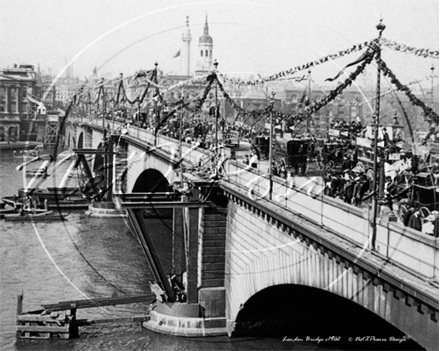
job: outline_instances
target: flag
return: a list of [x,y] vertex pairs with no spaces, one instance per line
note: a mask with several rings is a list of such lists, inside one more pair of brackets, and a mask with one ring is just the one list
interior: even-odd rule
[[180,56],[180,50],[172,57],[175,58],[177,57]]
[[359,57],[359,58],[345,66],[334,78],[328,78],[324,81],[333,81],[337,79],[344,71],[347,68],[363,61],[370,57],[374,52],[375,51],[367,50]]
[[302,105],[308,105],[309,103],[309,98],[307,92],[308,89],[306,87],[303,92],[303,94],[301,98],[299,103]]
[[146,77],[149,75],[151,76],[154,71],[155,70],[149,70],[147,71],[143,71],[137,72],[135,76],[134,75],[134,79]]

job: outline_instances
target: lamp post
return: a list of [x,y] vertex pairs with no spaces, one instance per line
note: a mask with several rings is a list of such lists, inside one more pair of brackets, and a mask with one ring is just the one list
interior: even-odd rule
[[270,126],[269,147],[269,199],[272,200],[273,185],[273,181],[272,176],[273,176],[272,171],[273,149],[273,118],[274,98],[275,94],[272,90],[270,97],[269,104],[270,102]]
[[[374,148],[373,171],[374,175],[373,180],[373,190],[374,194],[373,199],[373,203],[372,236],[370,245],[372,250],[375,250],[375,244],[377,233],[377,224],[378,204],[378,200],[381,200],[383,197],[383,185],[384,180],[383,173],[384,172],[383,165],[383,159],[379,162],[381,163],[378,168],[378,133],[380,117],[380,69],[378,66],[377,71],[377,79],[376,102],[375,123],[374,138]],[[382,23],[382,19],[380,19],[380,23],[376,27],[379,33],[377,44],[377,52],[376,54],[379,62],[381,56],[380,41],[383,30],[387,27]],[[378,171],[380,172],[379,177],[379,185],[377,190],[377,175]]]

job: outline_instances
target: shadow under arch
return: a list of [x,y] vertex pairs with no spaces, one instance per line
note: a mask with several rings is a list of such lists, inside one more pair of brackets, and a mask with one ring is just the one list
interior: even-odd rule
[[147,169],[142,172],[138,177],[133,188],[132,192],[166,192],[170,191],[170,186],[168,181],[163,174],[159,171],[155,169]]
[[[246,301],[237,315],[235,326],[232,336],[258,336],[275,337],[285,341],[318,343],[322,346],[327,345],[332,348],[347,350],[424,350],[421,346],[411,339],[400,342],[391,341],[390,337],[407,339],[405,334],[383,319],[372,312],[352,301],[339,296],[333,293],[309,286],[290,284],[282,284],[269,287],[258,292]],[[366,336],[375,338],[370,340],[356,341],[356,337],[360,338]]]
[[[96,154],[94,158],[93,168],[93,172],[96,174],[100,174],[105,175],[104,164],[104,157],[100,154]],[[96,150],[103,150],[102,142],[101,144],[100,142]]]
[[83,147],[84,141],[83,143],[84,136],[83,132],[81,132],[78,138],[77,148],[80,149],[84,148]]

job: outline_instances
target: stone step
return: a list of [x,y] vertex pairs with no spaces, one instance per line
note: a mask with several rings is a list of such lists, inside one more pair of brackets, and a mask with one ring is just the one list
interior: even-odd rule
[[203,221],[202,223],[202,227],[226,227],[226,221]]

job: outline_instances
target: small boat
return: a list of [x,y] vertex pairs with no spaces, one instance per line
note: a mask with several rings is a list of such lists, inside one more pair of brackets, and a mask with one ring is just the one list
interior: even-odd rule
[[61,200],[57,202],[48,203],[47,205],[48,209],[58,209],[71,210],[88,209],[89,205],[89,201],[83,199],[81,200]]
[[44,177],[44,178],[48,176],[47,171],[46,169],[34,169],[32,170],[27,170],[25,173],[26,177]]
[[26,212],[11,214],[5,214],[3,218],[7,221],[12,221],[23,222],[28,221],[32,222],[37,221],[50,221],[59,220],[63,221],[69,215],[67,214],[59,213],[55,213],[52,211],[44,211],[46,212],[34,213],[24,213]]
[[13,151],[13,157],[22,159],[33,158],[40,156],[40,154],[38,150],[32,149],[34,150],[24,150],[19,152],[15,151]]
[[15,196],[6,196],[2,197],[2,199],[3,203],[9,206],[15,207],[20,206],[20,207],[22,206],[22,202],[19,201],[19,197]]
[[9,208],[4,208],[0,209],[0,213],[1,215],[15,213],[16,211],[16,209],[15,208],[7,207]]

